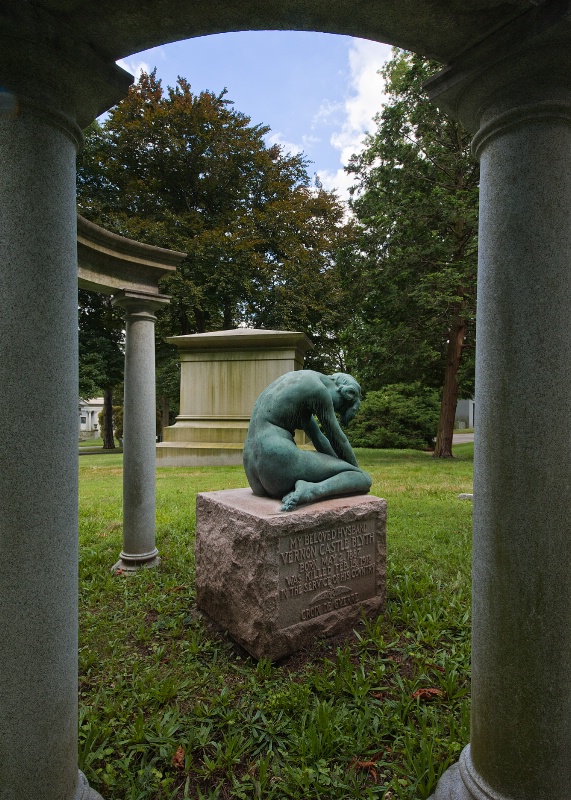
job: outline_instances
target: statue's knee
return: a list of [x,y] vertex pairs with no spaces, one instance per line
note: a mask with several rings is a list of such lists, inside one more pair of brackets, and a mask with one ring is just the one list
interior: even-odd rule
[[369,491],[372,485],[372,479],[370,475],[364,471],[361,471],[364,479],[364,483],[366,486],[367,491]]

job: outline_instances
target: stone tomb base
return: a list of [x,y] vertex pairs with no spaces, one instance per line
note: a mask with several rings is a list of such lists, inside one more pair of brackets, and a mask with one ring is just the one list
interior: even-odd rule
[[256,497],[249,488],[198,494],[197,500],[196,551],[197,607],[220,625],[255,658],[280,659],[323,637],[351,630],[363,615],[377,616],[385,607],[386,583],[386,501],[368,494],[328,500],[304,506],[292,512],[280,512],[281,501]]

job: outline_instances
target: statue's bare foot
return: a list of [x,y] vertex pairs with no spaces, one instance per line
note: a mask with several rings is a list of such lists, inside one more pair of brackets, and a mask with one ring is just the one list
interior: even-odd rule
[[282,498],[282,511],[292,511],[300,505],[314,501],[320,496],[318,489],[318,484],[307,482],[299,479],[295,484],[295,490]]

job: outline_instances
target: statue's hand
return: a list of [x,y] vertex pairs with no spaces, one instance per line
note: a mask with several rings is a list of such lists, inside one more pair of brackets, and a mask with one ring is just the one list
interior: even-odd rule
[[334,423],[329,430],[326,430],[328,437],[337,457],[357,467],[358,466],[356,458],[348,439],[347,438],[336,419],[335,418]]

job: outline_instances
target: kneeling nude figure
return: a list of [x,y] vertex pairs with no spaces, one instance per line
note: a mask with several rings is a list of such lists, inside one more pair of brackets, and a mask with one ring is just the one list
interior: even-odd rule
[[[248,480],[255,495],[282,499],[282,511],[290,511],[303,504],[334,496],[367,493],[372,483],[370,476],[358,467],[354,453],[336,417],[338,411],[344,426],[352,419],[360,404],[360,386],[351,375],[339,373],[329,376],[310,370],[301,370],[282,375],[263,391],[255,404],[244,448],[243,462]],[[299,449],[294,442],[295,429],[304,430],[318,452]]]

